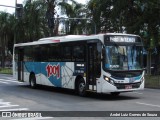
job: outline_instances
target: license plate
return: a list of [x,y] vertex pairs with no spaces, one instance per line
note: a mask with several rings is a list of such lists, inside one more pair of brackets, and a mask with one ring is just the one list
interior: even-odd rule
[[125,89],[132,89],[132,85],[125,85]]

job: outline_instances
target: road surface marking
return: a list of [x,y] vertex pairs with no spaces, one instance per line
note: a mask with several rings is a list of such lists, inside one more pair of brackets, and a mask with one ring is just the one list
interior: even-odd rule
[[9,84],[11,84],[11,82],[14,83],[23,84],[24,82],[15,81],[11,80],[0,79],[0,83]]
[[12,102],[3,102],[3,99],[0,103],[0,105],[3,104],[8,105]]
[[[53,119],[55,117],[36,117],[32,118],[24,118],[22,119],[25,120],[34,120],[47,119]],[[19,120],[23,118],[19,118],[20,119],[11,119],[14,120]]]
[[11,81],[15,81],[17,80],[9,79],[4,79],[0,78],[0,80],[1,80],[5,81],[3,80]]
[[148,104],[148,103],[136,102],[138,104],[149,106],[156,107],[160,107],[160,105]]
[[9,107],[13,107],[18,106],[20,105],[2,105],[4,106],[0,106],[0,108]]
[[[14,108],[20,106],[18,105],[12,105],[11,102],[4,102],[3,99],[0,99],[0,111],[25,111],[30,109],[26,108]],[[5,109],[8,107],[10,109]],[[15,107],[13,108],[11,110],[11,107]]]
[[1,109],[0,111],[19,111],[26,110],[30,110],[27,108],[18,108],[16,109]]
[[0,83],[9,84],[10,84],[10,83],[2,81],[0,81]]
[[6,77],[3,79],[8,79],[17,80],[15,78],[11,77]]
[[24,82],[15,81],[17,80],[12,80],[0,79],[0,81],[6,81],[19,83],[23,83]]

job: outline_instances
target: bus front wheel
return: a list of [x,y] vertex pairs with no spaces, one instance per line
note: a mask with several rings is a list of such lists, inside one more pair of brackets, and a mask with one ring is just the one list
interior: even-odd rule
[[80,96],[85,96],[86,94],[86,88],[85,83],[83,79],[80,79],[78,82],[78,87],[77,85],[78,89],[77,87],[78,93]]
[[30,86],[32,88],[36,88],[36,79],[34,74],[32,74],[30,78],[30,82],[29,80]]

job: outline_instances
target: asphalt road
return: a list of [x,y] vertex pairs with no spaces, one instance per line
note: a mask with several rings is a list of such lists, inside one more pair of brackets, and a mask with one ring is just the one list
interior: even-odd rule
[[[48,111],[71,111],[66,114],[79,114],[77,113],[71,112],[74,111],[104,111],[108,114],[117,112],[117,114],[130,113],[126,111],[130,111],[131,113],[138,111],[143,111],[141,112],[148,111],[144,113],[158,111],[160,112],[160,90],[158,89],[149,89],[145,88],[145,90],[141,91],[125,93],[120,94],[120,96],[116,97],[112,97],[111,95],[107,94],[102,94],[88,93],[87,97],[81,97],[76,95],[72,90],[52,88],[52,87],[39,86],[39,88],[35,89],[31,89],[28,84],[24,83],[20,83],[14,79],[13,79],[11,75],[4,75],[0,74],[0,112],[7,111],[47,111],[43,113],[45,113]],[[84,114],[91,114],[92,117],[85,117],[86,118],[80,117],[61,117],[45,116],[42,118],[22,118],[25,120],[53,119],[56,120],[62,119],[66,120],[75,119],[81,120],[80,119],[94,120],[92,119],[109,120],[120,120],[118,119],[127,120],[143,119],[148,120],[159,120],[160,118],[160,117],[100,117],[102,116],[97,117],[93,117],[93,116],[97,114],[98,116],[98,112],[96,113],[97,112],[89,113],[90,112]],[[23,119],[21,118],[11,118],[5,117],[7,118],[2,118],[7,120],[9,119],[16,120]]]

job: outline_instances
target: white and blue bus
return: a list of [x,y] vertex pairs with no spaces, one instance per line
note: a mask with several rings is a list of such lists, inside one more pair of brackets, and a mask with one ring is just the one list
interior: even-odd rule
[[38,84],[63,88],[74,89],[81,96],[85,95],[86,91],[101,93],[110,93],[114,95],[118,95],[122,92],[126,92],[144,89],[144,81],[143,58],[143,44],[140,36],[130,34],[110,33],[105,34],[91,35],[90,36],[80,35],[72,35],[57,37],[53,37],[43,38],[37,41],[32,42],[15,44],[14,46],[13,63],[14,61],[13,67],[14,75],[18,81],[27,82],[33,88],[37,87]]

